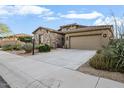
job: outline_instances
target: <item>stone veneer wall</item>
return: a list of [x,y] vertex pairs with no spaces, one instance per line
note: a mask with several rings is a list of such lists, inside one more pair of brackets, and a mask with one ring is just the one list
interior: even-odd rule
[[38,29],[40,30],[36,31],[34,35],[36,45],[37,44],[39,44],[39,34],[41,37],[40,38],[41,44],[47,44],[54,48],[59,47],[63,47],[62,42],[62,38],[63,38],[65,37],[61,34],[49,31],[48,31],[44,29]]

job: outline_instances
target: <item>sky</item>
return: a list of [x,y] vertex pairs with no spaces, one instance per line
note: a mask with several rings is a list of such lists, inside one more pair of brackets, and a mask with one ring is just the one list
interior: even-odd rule
[[0,23],[3,23],[8,25],[12,32],[16,33],[14,34],[21,33],[32,34],[32,32],[40,26],[46,27],[54,29],[59,29],[59,26],[68,24],[77,23],[83,25],[100,25],[109,24],[113,24],[113,20],[112,15],[112,13],[117,20],[118,24],[121,22],[124,14],[123,9],[124,11],[124,6],[109,6],[91,5],[53,5],[47,5],[37,6],[33,5],[25,6],[17,6],[12,5],[14,6],[0,6]]

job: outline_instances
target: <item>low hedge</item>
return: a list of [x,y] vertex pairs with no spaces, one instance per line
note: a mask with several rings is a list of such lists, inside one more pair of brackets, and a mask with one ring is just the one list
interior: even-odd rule
[[18,40],[22,42],[29,43],[33,42],[32,41],[32,37],[19,37]]
[[47,52],[51,51],[51,47],[49,45],[45,44],[46,45],[40,45],[39,48],[39,52]]

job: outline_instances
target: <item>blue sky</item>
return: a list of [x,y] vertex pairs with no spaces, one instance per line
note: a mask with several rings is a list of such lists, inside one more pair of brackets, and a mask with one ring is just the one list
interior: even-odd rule
[[119,22],[123,20],[121,19],[124,14],[123,9],[124,11],[124,6],[101,6],[95,5],[97,6],[79,5],[58,5],[52,5],[46,6],[44,5],[40,6],[36,6],[32,5],[34,6],[0,6],[0,22],[3,23],[7,24],[14,33],[24,33],[31,34],[37,27],[41,26],[57,29],[59,28],[59,26],[72,23],[76,23],[84,25],[97,25],[112,24],[112,20],[111,11],[113,12],[119,23]]

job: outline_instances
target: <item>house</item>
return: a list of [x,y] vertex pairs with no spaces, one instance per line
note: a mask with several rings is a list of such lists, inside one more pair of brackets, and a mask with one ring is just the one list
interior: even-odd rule
[[95,50],[100,49],[104,46],[107,46],[110,40],[114,37],[113,32],[113,26],[111,25],[92,26],[87,26],[81,25],[74,23],[75,24],[70,24],[62,26],[60,26],[60,29],[56,30],[51,29],[42,27],[40,27],[33,32],[35,38],[35,42],[38,44],[47,44],[53,47],[62,47],[74,49],[82,49]]

